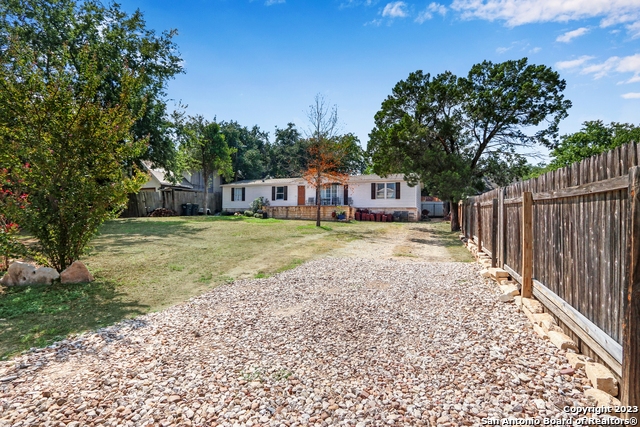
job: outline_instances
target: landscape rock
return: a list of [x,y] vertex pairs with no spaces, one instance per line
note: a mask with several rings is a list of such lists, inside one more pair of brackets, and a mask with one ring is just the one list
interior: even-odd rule
[[580,350],[577,345],[570,337],[565,334],[561,332],[553,331],[546,332],[547,333],[551,342],[560,349],[565,350],[573,350],[577,352]]
[[480,275],[484,278],[489,278],[490,276],[489,270],[488,269],[484,269],[480,271]]
[[71,265],[64,270],[60,275],[61,284],[78,283],[87,283],[92,282],[94,278],[89,271],[85,265],[80,261],[74,261]]
[[7,271],[0,281],[0,284],[7,286],[21,286],[45,284],[50,284],[59,278],[59,275],[55,269],[44,267],[34,268],[36,267],[28,263],[20,262],[12,262]]
[[530,312],[534,314],[543,313],[543,308],[542,304],[538,301],[532,298],[523,298],[522,301],[523,306],[525,306]]
[[604,391],[596,388],[591,388],[584,391],[585,396],[592,397],[597,403],[597,407],[610,407],[621,406],[621,402],[618,399]]
[[569,364],[575,369],[580,369],[585,367],[585,362],[586,364],[587,357],[581,354],[569,352],[564,356],[568,359]]
[[599,363],[588,362],[585,366],[585,369],[587,377],[591,382],[594,388],[601,390],[613,396],[618,396],[618,383],[616,379],[606,366]]
[[546,340],[549,340],[549,336],[546,331],[545,331],[539,326],[535,324],[533,326],[534,333],[535,332],[542,338]]
[[312,261],[267,278],[236,280],[164,310],[151,313],[22,354],[0,365],[0,378],[12,378],[0,383],[0,426],[33,427],[83,426],[163,427],[244,426],[476,426],[482,418],[506,418],[567,420],[571,415],[552,404],[588,407],[590,402],[578,388],[587,381],[583,370],[571,376],[557,374],[564,352],[538,339],[525,317],[510,305],[497,301],[495,286],[479,276],[478,264],[449,262],[403,262],[392,260],[331,258]]
[[512,296],[516,296],[520,294],[519,290],[514,286],[512,285],[499,285],[502,293],[504,294],[508,294]]
[[489,271],[490,275],[495,279],[502,278],[508,278],[510,274],[506,271],[500,268],[490,268]]

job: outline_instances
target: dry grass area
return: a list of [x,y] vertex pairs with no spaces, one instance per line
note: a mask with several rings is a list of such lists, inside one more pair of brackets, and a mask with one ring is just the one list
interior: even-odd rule
[[386,254],[409,262],[430,260],[471,261],[471,257],[457,239],[457,233],[450,233],[445,223],[406,224],[365,222],[344,223],[326,222],[318,229],[312,222],[234,217],[175,217],[122,219],[107,222],[102,228],[100,235],[92,241],[92,249],[83,259],[96,278],[95,282],[88,284],[10,289],[0,296],[0,358],[6,358],[29,347],[46,345],[67,335],[112,324],[120,320],[163,309],[187,300],[220,284],[243,278],[262,278],[297,266],[309,260],[327,256],[382,257]]

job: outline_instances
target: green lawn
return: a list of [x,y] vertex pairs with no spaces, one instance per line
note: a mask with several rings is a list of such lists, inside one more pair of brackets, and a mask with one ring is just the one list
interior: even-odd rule
[[[0,296],[0,359],[5,359],[24,349],[47,345],[68,335],[100,327],[179,303],[225,282],[240,278],[265,277],[296,266],[310,259],[324,255],[354,239],[365,239],[391,232],[400,225],[396,223],[357,222],[353,223],[325,222],[322,228],[316,228],[313,222],[235,217],[174,217],[121,219],[108,222],[101,229],[101,234],[92,241],[92,248],[83,259],[97,280],[90,284],[17,287],[6,289]],[[457,239],[457,233],[446,232],[448,224],[433,223],[433,229],[449,252],[466,251]]]

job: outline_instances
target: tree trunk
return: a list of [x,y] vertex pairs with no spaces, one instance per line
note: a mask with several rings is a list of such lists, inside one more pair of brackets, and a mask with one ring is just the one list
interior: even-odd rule
[[451,225],[451,230],[452,232],[456,231],[460,231],[460,225],[458,213],[458,202],[455,202],[451,201],[450,203]]
[[208,206],[208,182],[209,178],[208,174],[203,171],[204,175],[204,194],[203,209],[204,215],[206,218]]
[[321,217],[321,202],[320,195],[321,191],[319,183],[316,187],[316,202],[317,210],[316,227],[320,227],[321,223],[320,221]]

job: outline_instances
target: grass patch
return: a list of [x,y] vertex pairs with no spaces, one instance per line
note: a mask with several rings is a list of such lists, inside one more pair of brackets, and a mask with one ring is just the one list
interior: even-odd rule
[[[410,224],[364,222],[354,223],[326,222],[317,228],[314,221],[294,221],[240,217],[209,217],[132,218],[109,221],[102,226],[99,235],[91,242],[92,248],[82,260],[89,268],[97,280],[90,284],[21,287],[11,288],[0,294],[0,358],[7,358],[28,348],[47,345],[68,335],[95,329],[146,313],[158,311],[224,284],[243,278],[261,278],[294,268],[308,260],[323,256],[353,240],[375,238]],[[435,227],[434,238],[445,238],[447,250],[455,244],[470,258],[453,233],[447,233]]]
[[459,238],[459,232],[454,232],[450,231],[450,223],[443,221],[433,221],[428,224],[428,229],[432,237],[429,243],[442,246],[446,249],[451,257],[458,262],[472,262],[475,260],[469,251],[468,251]]

